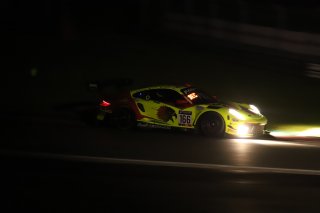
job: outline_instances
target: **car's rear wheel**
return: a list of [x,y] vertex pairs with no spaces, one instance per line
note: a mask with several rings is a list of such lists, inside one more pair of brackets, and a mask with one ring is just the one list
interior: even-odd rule
[[222,137],[224,135],[225,131],[225,124],[224,120],[220,114],[213,112],[207,112],[200,117],[198,122],[197,123],[197,127],[202,134],[206,136],[218,137]]
[[134,129],[136,126],[136,120],[135,115],[131,110],[124,108],[120,108],[114,112],[114,121],[116,128],[123,130]]

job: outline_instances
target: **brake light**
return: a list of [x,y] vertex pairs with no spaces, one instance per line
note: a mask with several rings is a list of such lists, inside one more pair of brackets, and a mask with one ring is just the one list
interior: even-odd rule
[[99,105],[103,107],[107,107],[111,105],[112,104],[104,100],[103,99]]

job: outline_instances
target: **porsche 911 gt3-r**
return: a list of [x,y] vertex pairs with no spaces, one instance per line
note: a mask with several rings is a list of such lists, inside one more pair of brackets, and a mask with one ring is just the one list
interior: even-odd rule
[[107,120],[107,122],[113,122],[118,128],[127,129],[139,126],[144,127],[175,128],[194,129],[207,136],[219,136],[230,135],[244,137],[258,136],[264,134],[265,126],[267,122],[266,116],[262,115],[258,108],[254,105],[234,102],[226,103],[220,102],[214,97],[195,87],[190,86],[160,85],[158,86],[147,87],[123,91],[112,97],[106,95],[101,97],[97,117],[99,121]]

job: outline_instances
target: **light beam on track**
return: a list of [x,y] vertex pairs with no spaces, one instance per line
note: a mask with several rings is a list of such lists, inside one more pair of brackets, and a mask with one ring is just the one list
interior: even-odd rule
[[53,160],[61,160],[79,162],[99,163],[114,164],[144,166],[152,166],[175,167],[179,168],[202,169],[217,170],[229,172],[268,173],[292,174],[307,175],[315,175],[320,176],[320,170],[298,169],[281,168],[269,167],[245,166],[230,165],[214,164],[201,163],[179,162],[163,161],[134,159],[116,158],[98,157],[94,156],[74,155],[57,154],[47,153],[39,153],[22,151],[2,150],[1,149],[0,154],[4,156],[24,157],[35,158],[39,158]]

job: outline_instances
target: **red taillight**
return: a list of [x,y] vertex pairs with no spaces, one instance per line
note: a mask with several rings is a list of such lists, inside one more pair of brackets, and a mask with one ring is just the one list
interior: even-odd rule
[[100,106],[105,107],[107,107],[111,105],[112,104],[104,100],[102,100],[100,104]]

